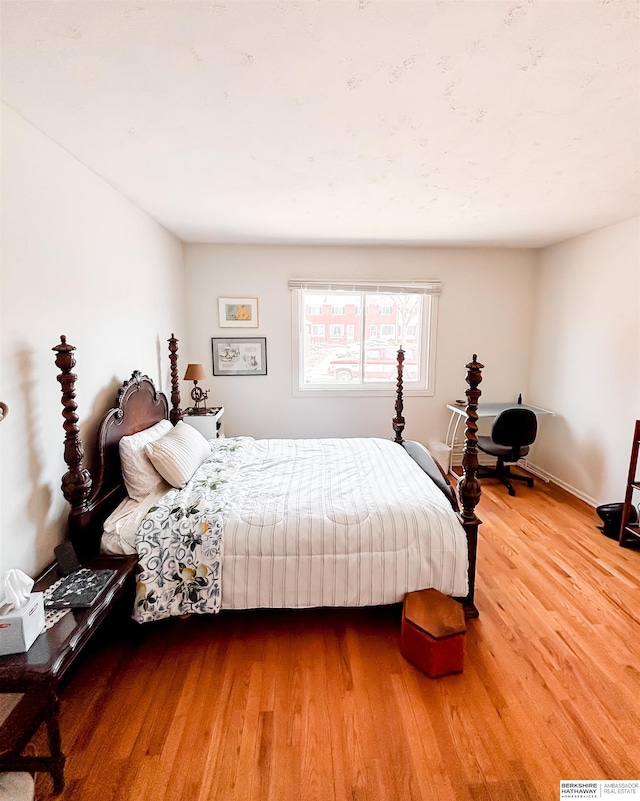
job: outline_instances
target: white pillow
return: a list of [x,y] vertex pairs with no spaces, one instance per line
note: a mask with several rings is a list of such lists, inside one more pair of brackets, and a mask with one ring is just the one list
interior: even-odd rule
[[183,488],[204,460],[211,455],[211,445],[199,431],[183,421],[179,421],[174,428],[158,440],[147,445],[145,450],[153,465],[161,476],[175,488]]
[[161,438],[171,430],[172,426],[169,420],[163,420],[149,428],[135,434],[122,437],[119,444],[119,449],[123,476],[126,489],[130,498],[136,501],[143,501],[162,479],[151,463],[145,451],[146,445]]

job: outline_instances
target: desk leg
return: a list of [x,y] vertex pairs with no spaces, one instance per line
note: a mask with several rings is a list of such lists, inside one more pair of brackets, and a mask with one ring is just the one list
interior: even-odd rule
[[445,442],[451,448],[450,452],[449,473],[458,480],[459,476],[453,470],[453,461],[454,447],[459,426],[462,419],[462,417],[467,414],[461,410],[460,412],[456,411],[452,411],[451,417],[449,423]]
[[64,775],[65,757],[62,751],[60,730],[59,726],[60,710],[60,704],[58,696],[54,693],[52,697],[50,710],[46,720],[46,724],[49,738],[49,743],[51,759],[51,774],[53,778],[54,788],[54,793],[58,794],[62,792],[65,786]]

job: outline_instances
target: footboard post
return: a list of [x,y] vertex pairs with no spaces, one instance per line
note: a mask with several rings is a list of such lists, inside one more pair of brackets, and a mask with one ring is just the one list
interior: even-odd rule
[[466,365],[467,372],[466,381],[469,387],[466,391],[467,397],[465,439],[462,464],[463,474],[458,483],[458,492],[461,509],[458,515],[467,535],[469,562],[468,572],[469,592],[463,602],[466,618],[477,618],[479,614],[474,602],[476,558],[477,550],[478,528],[481,522],[474,512],[480,499],[481,491],[480,483],[477,478],[478,464],[477,434],[478,404],[481,393],[479,386],[482,380],[483,365],[477,361],[477,357],[475,353],[471,362]]
[[396,415],[392,422],[393,428],[395,432],[395,436],[394,441],[402,445],[403,441],[402,435],[405,425],[405,419],[402,415],[403,411],[403,370],[404,352],[401,347],[397,353],[397,377],[396,400],[395,407]]
[[171,372],[171,401],[172,407],[169,415],[171,423],[175,426],[178,421],[182,420],[183,416],[183,412],[180,408],[181,397],[180,393],[178,367],[177,363],[178,359],[177,353],[178,349],[178,341],[172,333],[168,341],[169,345]]
[[76,348],[66,342],[66,336],[62,335],[60,344],[51,349],[56,353],[55,364],[61,372],[56,378],[61,385],[65,437],[64,448],[64,459],[69,469],[62,478],[61,486],[64,497],[71,504],[71,516],[81,513],[85,508],[92,486],[92,479],[90,473],[83,465],[84,451],[79,431],[75,387],[77,376],[72,371],[76,363],[73,353]]

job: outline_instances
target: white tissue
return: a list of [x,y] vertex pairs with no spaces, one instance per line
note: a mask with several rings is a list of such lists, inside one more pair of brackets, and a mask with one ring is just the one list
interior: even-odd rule
[[19,569],[11,569],[3,573],[0,579],[0,596],[2,599],[1,605],[3,614],[7,614],[19,609],[28,602],[34,582],[29,576]]

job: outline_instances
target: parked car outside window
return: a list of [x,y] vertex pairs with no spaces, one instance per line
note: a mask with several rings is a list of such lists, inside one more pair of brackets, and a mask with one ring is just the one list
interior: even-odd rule
[[[364,358],[364,381],[395,381],[397,377],[397,353],[399,346],[379,345],[366,344]],[[337,381],[346,382],[357,380],[361,380],[361,372],[359,352],[353,352],[341,354],[329,362],[328,371]],[[404,377],[408,380],[416,380],[418,372],[418,366],[413,349],[406,349],[404,361]]]

